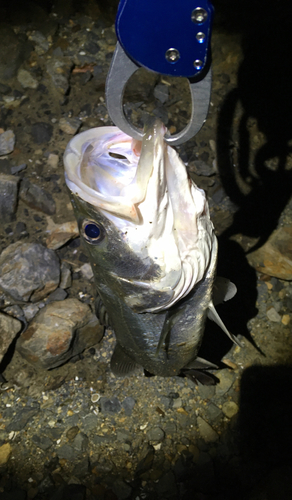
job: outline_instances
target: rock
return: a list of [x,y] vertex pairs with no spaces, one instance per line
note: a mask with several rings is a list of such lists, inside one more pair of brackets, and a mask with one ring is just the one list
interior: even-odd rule
[[94,277],[93,272],[90,264],[86,263],[82,265],[80,269],[82,275],[86,280],[90,280]]
[[10,161],[8,159],[4,158],[5,159],[0,159],[0,174],[10,175],[11,174],[11,170]]
[[8,443],[6,443],[1,446],[0,447],[0,466],[5,465],[7,462],[12,452],[12,449],[10,444]]
[[136,474],[139,475],[143,474],[143,473],[148,471],[152,466],[154,458],[154,450],[153,446],[148,445],[144,445],[141,452],[141,456],[136,469]]
[[41,144],[49,142],[52,137],[53,131],[53,126],[49,123],[42,122],[38,122],[34,124],[33,124],[31,128],[31,133],[33,140],[36,144]]
[[129,499],[132,491],[132,488],[127,484],[123,481],[119,479],[116,479],[113,484],[113,492],[116,494],[118,499],[120,500],[124,500]]
[[39,309],[38,305],[34,304],[31,304],[23,306],[23,312],[26,320],[29,321],[36,315],[39,310]]
[[198,175],[206,176],[208,177],[214,175],[216,171],[213,165],[210,165],[205,162],[201,160],[196,160],[189,162],[189,169],[190,171],[195,173]]
[[99,422],[99,420],[97,416],[95,414],[91,413],[87,415],[82,419],[83,428],[86,434],[87,433],[96,429]]
[[266,315],[267,313],[267,316],[270,321],[280,323],[281,321],[281,317],[274,307],[272,307],[268,309]]
[[223,404],[222,409],[223,413],[229,418],[231,418],[238,413],[239,409],[237,404],[235,402],[231,401],[228,401]]
[[39,82],[32,76],[30,72],[24,69],[19,69],[17,76],[18,81],[19,81],[23,88],[27,88],[36,89],[38,86]]
[[62,246],[70,240],[79,236],[79,232],[78,227],[76,220],[63,223],[59,224],[55,224],[52,219],[48,217],[48,225],[46,230],[49,234],[46,240],[46,247],[56,250]]
[[262,247],[247,255],[248,263],[259,272],[285,280],[292,280],[292,225],[288,225],[280,228],[273,232],[269,239]]
[[39,412],[39,408],[24,407],[19,411],[18,411],[15,416],[6,428],[7,433],[8,432],[15,431],[20,431],[25,428],[28,423],[32,424],[31,423],[31,419]]
[[80,453],[84,452],[88,449],[88,445],[89,441],[87,435],[81,432],[77,434],[74,439],[72,445],[75,450]]
[[30,46],[19,39],[10,26],[2,21],[0,25],[0,44],[1,48],[0,57],[0,81],[12,79],[16,74],[18,69],[23,62],[23,61],[30,52],[31,50]]
[[15,177],[11,175],[0,174],[0,213],[1,221],[5,223],[7,222],[11,222],[16,211],[18,190],[19,178]]
[[11,169],[11,174],[13,175],[17,174],[22,171],[26,169],[27,168],[27,164],[26,163],[22,163],[24,164],[21,164],[17,166],[12,166]]
[[108,398],[103,396],[100,400],[101,409],[102,413],[113,415],[120,412],[121,410],[121,404],[117,397]]
[[156,86],[154,89],[154,96],[163,104],[168,100],[169,94],[169,90],[167,85],[161,83],[157,85]]
[[199,431],[202,437],[206,443],[210,443],[215,442],[219,439],[219,435],[217,433],[204,419],[199,416],[197,418],[198,428],[199,426]]
[[222,369],[224,370],[218,370],[216,373],[216,377],[218,377],[220,381],[220,383],[216,385],[216,390],[215,388],[216,396],[217,396],[221,397],[223,395],[229,390],[233,383],[235,379],[234,371],[226,369]]
[[56,205],[54,200],[51,194],[42,188],[30,182],[28,179],[24,179],[21,184],[19,195],[20,199],[33,209],[38,210],[44,213],[49,215],[53,215],[56,211]]
[[10,153],[14,150],[15,142],[15,136],[13,131],[12,130],[8,130],[6,131],[1,133],[0,136],[0,156],[9,154]]
[[65,300],[68,294],[67,293],[64,289],[60,288],[57,288],[47,297],[46,302],[47,304],[56,301],[61,301]]
[[58,302],[53,302],[42,309],[40,311],[31,322],[28,329],[20,336],[17,342],[16,347],[20,354],[36,368],[49,369],[59,366],[86,349],[97,343],[102,337],[104,329],[100,324],[95,315],[91,312],[90,307],[73,298]]
[[55,450],[59,458],[66,459],[66,460],[73,461],[76,455],[76,453],[72,446],[68,445],[69,444],[65,444]]
[[48,167],[55,169],[58,167],[59,157],[57,154],[50,153],[48,157],[47,162]]
[[69,81],[71,70],[73,66],[72,60],[66,60],[65,58],[59,59],[54,57],[47,61],[47,71],[51,78],[54,86],[57,91],[63,95],[67,93],[69,89]]
[[20,331],[22,327],[22,323],[18,320],[8,315],[4,314],[0,311],[0,364],[8,349],[15,337]]
[[126,416],[130,416],[132,415],[132,411],[136,403],[135,399],[130,396],[124,399],[122,403],[122,407]]
[[59,260],[54,251],[46,248],[42,245],[37,243],[23,243],[20,241],[8,246],[0,255],[0,287],[3,291],[7,292],[16,300],[37,302],[45,297],[51,292],[57,288],[60,278],[60,267]]
[[42,435],[41,435],[36,434],[32,436],[32,440],[33,442],[36,446],[44,451],[48,450],[53,444],[53,442],[49,437]]
[[30,40],[36,43],[35,48],[35,50],[38,55],[42,55],[46,53],[49,49],[50,45],[48,41],[44,35],[39,31],[34,31],[29,35],[29,40]]
[[70,287],[72,283],[71,268],[71,267],[68,263],[64,262],[62,262],[61,265],[61,274],[60,285],[59,283],[60,288],[65,289]]
[[78,118],[64,118],[64,117],[59,120],[59,126],[62,131],[70,135],[72,135],[76,134],[80,127],[82,123],[80,119]]
[[147,437],[148,441],[153,442],[159,442],[163,441],[164,437],[165,437],[164,432],[160,427],[155,427],[148,430],[147,431]]

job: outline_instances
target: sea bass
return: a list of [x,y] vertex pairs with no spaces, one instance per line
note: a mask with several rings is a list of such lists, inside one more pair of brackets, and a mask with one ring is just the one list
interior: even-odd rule
[[218,246],[204,191],[198,188],[187,175],[186,167],[175,150],[164,142],[165,126],[158,120],[147,128],[142,141],[135,141],[115,127],[103,127],[91,129],[75,136],[69,143],[64,154],[65,176],[81,237],[93,270],[96,288],[108,315],[109,322],[115,333],[117,343],[111,362],[112,371],[118,375],[125,375],[140,365],[150,373],[162,376],[173,376],[188,368],[205,368],[212,366],[197,356],[202,341],[207,315],[217,322],[232,340],[237,341],[228,331],[217,314],[213,304],[233,297],[237,288],[227,280],[215,278]]

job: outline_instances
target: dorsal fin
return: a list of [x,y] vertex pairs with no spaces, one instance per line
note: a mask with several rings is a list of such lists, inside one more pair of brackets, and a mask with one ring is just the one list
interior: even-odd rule
[[209,305],[208,312],[207,317],[208,315],[208,318],[215,322],[227,335],[235,344],[241,347],[242,347],[242,345],[238,339],[232,334],[229,332],[224,324],[216,310],[212,301],[211,301]]

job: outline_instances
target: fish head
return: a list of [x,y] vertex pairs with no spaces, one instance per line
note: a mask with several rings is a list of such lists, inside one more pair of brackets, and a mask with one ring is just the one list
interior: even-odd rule
[[205,194],[188,177],[185,166],[174,149],[164,142],[165,126],[158,120],[147,127],[142,141],[135,141],[115,127],[103,127],[92,129],[77,135],[69,142],[64,155],[65,175],[81,236],[88,253],[99,291],[110,290],[116,294],[135,312],[156,312],[167,309],[184,296],[202,279],[209,264],[214,234]]

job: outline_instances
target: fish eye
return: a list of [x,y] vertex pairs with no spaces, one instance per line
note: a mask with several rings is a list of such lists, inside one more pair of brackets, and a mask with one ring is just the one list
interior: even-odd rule
[[103,227],[99,224],[94,221],[85,219],[82,223],[82,226],[81,231],[83,236],[86,241],[92,244],[96,244],[100,242],[103,238],[104,234]]

